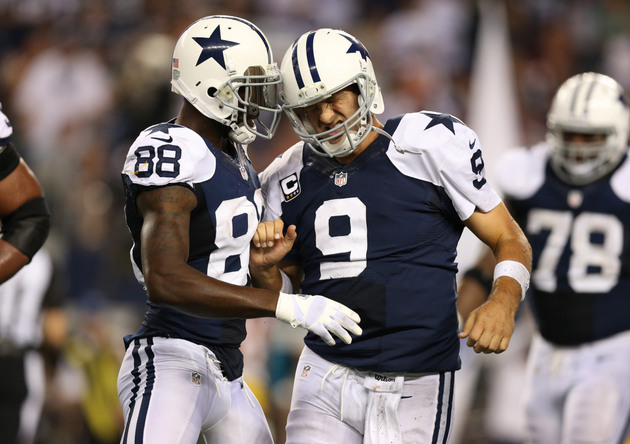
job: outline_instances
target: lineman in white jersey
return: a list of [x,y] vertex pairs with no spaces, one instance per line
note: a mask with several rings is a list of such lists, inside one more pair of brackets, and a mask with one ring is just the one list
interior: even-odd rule
[[597,73],[581,73],[566,80],[557,91],[547,117],[547,141],[531,147],[511,150],[498,160],[497,178],[514,217],[523,227],[534,251],[532,286],[529,299],[538,329],[534,337],[528,360],[528,379],[525,390],[527,400],[526,411],[529,441],[538,444],[571,444],[578,443],[609,444],[626,442],[630,420],[630,297],[630,163],[627,144],[630,122],[630,113],[623,89],[613,78]]
[[286,52],[282,64],[284,110],[302,141],[287,150],[260,175],[268,221],[258,227],[249,264],[254,280],[273,289],[312,291],[316,289],[354,309],[362,318],[363,335],[350,344],[327,347],[316,336],[309,334],[296,371],[292,403],[287,425],[287,443],[446,443],[451,422],[454,373],[459,367],[459,344],[456,305],[456,246],[465,225],[491,247],[498,261],[494,289],[489,301],[470,316],[461,333],[476,352],[499,353],[507,348],[514,325],[514,315],[529,282],[530,246],[485,177],[480,143],[475,133],[452,115],[429,112],[410,113],[382,124],[374,117],[385,108],[367,49],[354,37],[340,30],[322,29],[305,33]]
[[254,24],[233,16],[211,16],[200,19],[188,27],[176,43],[172,61],[172,88],[185,99],[177,119],[144,129],[129,150],[122,173],[127,200],[124,212],[133,241],[131,260],[137,278],[147,291],[148,309],[143,323],[135,333],[125,337],[126,352],[118,378],[118,390],[125,422],[121,443],[172,444],[218,443],[223,444],[272,443],[272,437],[260,405],[242,378],[243,360],[239,347],[245,336],[245,318],[272,316],[314,332],[330,344],[335,344],[332,334],[350,343],[349,331],[359,336],[358,315],[344,306],[321,296],[303,296],[249,287],[248,269],[250,242],[263,212],[259,182],[242,145],[250,143],[257,136],[270,138],[274,133],[280,113],[275,91],[280,79],[267,39]]

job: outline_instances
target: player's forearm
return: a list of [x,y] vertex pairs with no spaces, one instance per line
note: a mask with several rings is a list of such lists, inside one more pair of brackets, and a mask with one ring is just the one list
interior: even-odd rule
[[189,315],[212,318],[250,318],[274,316],[278,297],[278,292],[231,284],[209,277],[187,265],[161,267],[145,270],[145,280],[149,301],[172,307]]
[[515,312],[524,296],[526,290],[529,285],[529,279],[531,271],[532,257],[532,252],[530,244],[520,230],[515,235],[503,239],[499,242],[494,250],[496,261],[493,278],[493,288],[489,299],[495,299],[500,297],[502,302],[507,303]]
[[12,245],[5,241],[0,239],[0,284],[11,278],[13,276],[24,266],[29,263],[29,258],[19,250]]
[[275,291],[281,291],[283,287],[283,279],[279,268],[275,265],[267,267],[258,267],[250,266],[250,274],[252,279],[252,283],[255,287]]

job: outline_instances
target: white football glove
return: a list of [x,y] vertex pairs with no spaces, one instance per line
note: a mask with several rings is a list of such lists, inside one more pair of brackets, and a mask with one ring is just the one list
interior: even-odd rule
[[280,291],[276,311],[276,318],[288,323],[293,327],[301,326],[321,337],[329,345],[336,345],[331,332],[347,344],[351,343],[352,339],[348,331],[357,335],[362,335],[362,330],[358,325],[360,318],[358,314],[344,305],[323,296],[315,295],[287,294]]

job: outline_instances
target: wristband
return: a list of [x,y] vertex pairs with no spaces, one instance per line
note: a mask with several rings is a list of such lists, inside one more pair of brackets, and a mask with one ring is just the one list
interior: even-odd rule
[[526,292],[529,287],[530,276],[529,272],[525,266],[519,262],[510,260],[505,260],[496,264],[494,271],[494,282],[501,276],[507,276],[513,278],[520,284],[522,291],[521,301],[525,299]]
[[282,279],[282,286],[280,290],[280,292],[287,293],[292,293],[293,291],[293,286],[291,281],[289,277],[283,271],[279,269],[280,274]]

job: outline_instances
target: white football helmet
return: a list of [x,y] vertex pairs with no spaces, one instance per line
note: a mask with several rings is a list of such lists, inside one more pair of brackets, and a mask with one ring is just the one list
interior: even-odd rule
[[182,96],[206,116],[231,128],[230,137],[235,143],[249,144],[258,136],[269,140],[276,131],[281,115],[281,108],[277,99],[277,88],[281,81],[279,70],[273,60],[272,51],[267,39],[258,27],[246,20],[237,17],[216,15],[202,18],[190,25],[179,38],[175,46],[172,61],[172,90]]
[[[318,154],[333,157],[343,157],[354,151],[373,129],[373,114],[380,114],[385,110],[380,89],[377,83],[371,59],[363,44],[351,35],[343,31],[325,28],[307,32],[297,39],[286,52],[282,61],[280,70],[283,78],[283,84],[280,95],[283,102],[283,108],[298,136]],[[302,108],[309,106],[328,98],[333,94],[352,84],[357,84],[359,95],[359,109],[344,122],[329,130],[317,133],[305,117]],[[339,138],[339,129],[347,135],[340,142],[334,143],[330,141]]]
[[[589,183],[604,176],[617,167],[627,149],[630,120],[630,113],[623,89],[616,81],[609,77],[598,73],[588,72],[571,77],[562,84],[555,95],[547,117],[547,140],[552,148],[551,166],[563,181],[575,185],[581,185]],[[572,143],[565,140],[564,133],[599,134],[606,136],[602,142],[584,143]]]

